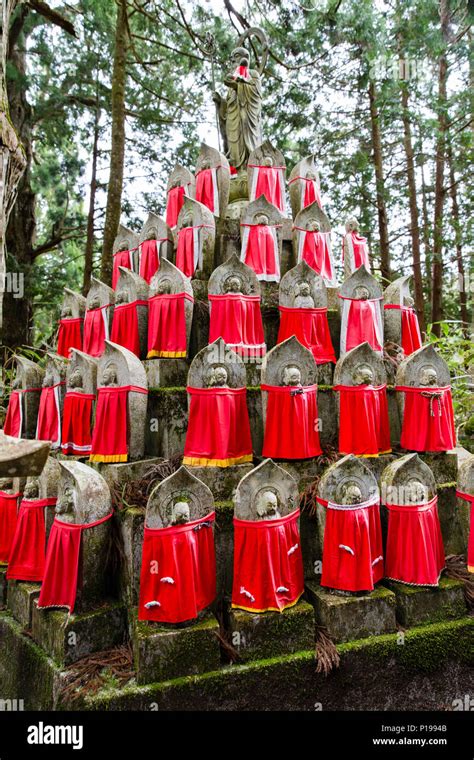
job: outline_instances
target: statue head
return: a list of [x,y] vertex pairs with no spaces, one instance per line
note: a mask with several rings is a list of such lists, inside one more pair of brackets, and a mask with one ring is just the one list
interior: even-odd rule
[[289,365],[284,368],[283,377],[283,384],[286,386],[293,386],[293,387],[301,385],[301,371],[297,366],[293,365]]
[[436,387],[438,382],[437,374],[436,369],[432,366],[421,367],[420,376],[420,386],[427,386]]
[[208,381],[208,387],[227,387],[228,377],[227,369],[221,365],[213,367],[210,373]]
[[415,302],[414,303],[414,299],[408,294],[403,297],[403,304],[404,306],[413,307]]
[[310,231],[320,231],[320,225],[318,220],[314,219],[309,219],[307,223],[307,229]]
[[361,364],[357,365],[352,374],[352,377],[354,385],[370,385],[374,384],[375,377],[374,372],[371,366],[365,362]]
[[259,519],[271,519],[279,516],[278,506],[279,506],[277,495],[272,490],[267,490],[262,492],[258,495],[256,507],[256,512]]
[[362,493],[360,488],[357,483],[350,482],[343,485],[341,503],[344,505],[353,505],[362,503]]
[[70,514],[74,514],[75,506],[75,498],[74,489],[70,486],[66,486],[62,494],[58,497],[55,509],[56,514],[61,515]]
[[232,275],[228,277],[224,284],[224,293],[242,293],[242,283],[240,278],[236,275]]
[[255,223],[258,225],[267,226],[269,223],[269,219],[267,215],[265,214],[261,213],[256,215],[255,219]]
[[62,307],[60,315],[62,319],[71,318],[72,316],[72,310],[71,306],[67,305],[66,305]]
[[129,296],[127,291],[123,289],[122,289],[116,293],[116,304],[124,304],[129,302]]
[[273,167],[274,163],[273,158],[270,156],[264,156],[263,159],[263,166],[266,167]]
[[298,295],[299,295],[306,298],[311,296],[311,289],[310,284],[304,281],[299,284],[298,289]]
[[182,499],[173,505],[172,511],[171,522],[172,525],[180,525],[188,523],[190,520],[190,504]]
[[6,492],[11,491],[12,491],[13,487],[13,482],[12,478],[11,478],[5,477],[7,478],[0,478],[0,491]]
[[82,373],[79,367],[77,365],[71,373],[69,379],[69,387],[74,388],[83,388],[83,380]]
[[360,300],[368,300],[370,297],[370,293],[367,287],[366,287],[362,285],[357,285],[354,291],[354,298]]
[[90,302],[90,304],[89,308],[92,309],[97,309],[101,307],[100,298],[99,294],[95,294]]
[[404,489],[405,493],[404,503],[411,505],[415,505],[425,503],[428,498],[428,490],[422,482],[416,478],[412,478],[407,481]]
[[46,369],[45,375],[43,380],[42,385],[43,388],[50,387],[54,385],[54,373],[52,368],[49,364]]
[[167,278],[163,278],[159,280],[156,290],[157,294],[160,295],[171,294],[172,290],[171,285],[171,281]]
[[115,364],[109,364],[104,367],[102,374],[102,386],[113,386],[118,384],[118,379],[117,368]]
[[206,170],[211,168],[211,162],[209,157],[205,156],[200,160],[199,165],[199,169],[202,170]]
[[246,48],[242,47],[236,47],[231,53],[231,62],[233,67],[244,66],[249,66],[250,61],[250,57],[249,53]]
[[306,179],[312,180],[316,180],[318,178],[313,170],[308,170],[306,173]]
[[182,228],[187,227],[192,227],[193,225],[193,218],[192,211],[188,210],[184,213],[184,214],[182,218]]
[[352,232],[358,232],[359,230],[359,223],[356,217],[349,217],[346,222],[345,224],[345,228],[347,233]]
[[39,482],[36,478],[32,480],[28,480],[25,486],[23,495],[25,499],[39,499]]

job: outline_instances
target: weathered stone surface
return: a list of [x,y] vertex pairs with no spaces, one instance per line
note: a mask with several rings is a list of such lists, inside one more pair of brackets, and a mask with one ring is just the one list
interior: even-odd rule
[[216,500],[228,500],[232,498],[236,488],[243,477],[254,469],[251,464],[240,464],[225,468],[215,467],[200,467],[196,466],[188,469],[200,480],[206,484],[211,489]]
[[310,155],[300,160],[293,168],[289,176],[289,191],[292,214],[296,225],[296,220],[298,213],[303,209],[305,193],[307,183],[301,178],[305,178],[315,180],[319,189],[320,184],[320,180],[315,158],[315,155]]
[[185,187],[185,192],[189,197],[194,198],[195,194],[195,178],[191,171],[177,162],[169,176],[167,186],[167,193],[173,188],[181,186]]
[[[470,510],[474,509],[469,502],[459,497],[457,500],[456,521],[460,527],[459,534],[459,544],[463,553],[466,551],[468,542],[470,521]],[[469,495],[474,495],[474,456],[469,456],[459,467],[457,482],[457,489],[462,493]]]
[[204,280],[208,280],[215,266],[214,250],[215,244],[215,221],[214,216],[210,210],[205,206],[192,198],[185,196],[184,203],[178,217],[177,231],[185,227],[200,227],[199,234],[199,258],[198,265],[192,278]]
[[138,250],[133,249],[138,249],[139,239],[138,234],[121,224],[120,223],[113,245],[113,252],[114,254],[120,251],[132,251],[131,256],[133,263],[133,267],[134,271],[138,271]]
[[6,607],[7,595],[7,578],[6,580],[7,565],[3,563],[0,563],[0,608]]
[[260,295],[260,284],[253,270],[241,261],[237,253],[233,253],[219,266],[214,271],[209,279],[208,288],[208,294],[213,295],[222,295],[228,293],[238,293],[255,296]]
[[12,386],[12,390],[28,391],[22,394],[22,409],[23,417],[21,434],[25,438],[31,439],[35,438],[39,403],[42,384],[44,377],[44,370],[32,361],[21,356],[15,356],[15,376]]
[[160,262],[164,259],[173,261],[173,235],[171,230],[163,219],[154,213],[150,211],[144,223],[139,236],[139,243],[140,245],[147,240],[156,240],[158,244],[158,254]]
[[384,581],[384,585],[395,593],[396,601],[396,616],[398,621],[402,626],[407,627],[450,620],[466,616],[466,605],[464,597],[463,583],[449,578],[441,578],[438,588],[423,588],[406,585],[392,581]]
[[196,179],[199,171],[206,169],[215,169],[217,181],[219,206],[214,215],[223,218],[225,217],[229,199],[230,179],[230,167],[229,162],[224,154],[203,142],[201,142],[200,150],[197,162],[195,173]]
[[231,636],[230,641],[242,661],[265,659],[285,654],[308,650],[314,647],[315,637],[315,610],[308,602],[301,601],[294,606],[281,613],[269,613],[260,614],[250,613],[240,610],[232,610],[230,624]]
[[[279,305],[288,308],[327,308],[328,302],[327,293],[327,289],[321,276],[316,273],[307,263],[306,261],[302,260],[282,277],[279,287]],[[309,295],[303,296],[301,292],[302,286],[309,286]]]
[[[116,286],[115,307],[114,314],[118,314],[117,310],[123,305],[137,301],[143,301],[147,302],[149,294],[149,288],[147,282],[137,274],[123,266],[118,267],[119,275]],[[135,308],[137,316],[140,351],[140,358],[145,358],[147,353],[148,325],[148,306],[145,304],[137,304]]]
[[209,383],[216,369],[222,368],[227,374],[226,384],[231,388],[246,387],[246,375],[244,362],[235,352],[226,345],[222,338],[218,339],[203,349],[196,355],[191,363],[188,375],[188,386],[196,388],[202,388],[209,387]]
[[[148,498],[145,521],[146,527],[153,529],[166,528],[170,526],[200,519],[211,513],[214,509],[214,498],[210,489],[185,467],[181,466],[178,470],[158,484],[151,492]],[[176,513],[176,505],[182,506],[187,505],[187,510]]]
[[[400,363],[396,375],[396,385],[404,387],[444,387],[450,385],[450,375],[448,365],[437,352],[432,344],[428,344],[414,352]],[[404,392],[397,393],[401,417],[403,422],[404,402]]]
[[[412,277],[409,275],[397,279],[391,283],[384,291],[384,304],[394,304],[398,306],[413,306],[414,302],[411,296],[409,287]],[[402,322],[400,309],[384,309],[384,334],[385,342],[391,342],[401,346],[402,344]]]
[[86,394],[96,394],[97,380],[97,360],[94,358],[77,349],[71,349],[71,353],[67,368],[66,377],[66,391],[82,392]]
[[7,585],[7,607],[12,616],[25,628],[29,630],[31,628],[33,605],[34,600],[38,598],[40,592],[41,584],[12,580],[8,580]]
[[83,318],[84,316],[86,305],[86,300],[83,295],[68,288],[64,288],[64,293],[60,311],[61,319],[72,319]]
[[469,532],[469,512],[467,508],[460,510],[456,496],[456,490],[454,485],[438,486],[437,490],[438,494],[438,512],[445,551],[446,555],[453,554],[465,554]]
[[384,469],[381,478],[381,500],[383,504],[404,505],[411,504],[415,505],[430,501],[436,494],[436,482],[433,474],[427,464],[422,461],[415,452],[398,458]]
[[156,388],[149,394],[145,446],[147,454],[158,456],[168,459],[178,454],[183,454],[188,421],[188,405],[186,387],[166,387],[164,388]]
[[50,442],[37,441],[22,439],[18,439],[6,436],[0,430],[0,477],[24,477],[28,475],[37,476],[41,473],[47,460],[51,447]]
[[284,517],[292,512],[297,508],[299,501],[297,484],[293,477],[280,466],[275,463],[270,459],[266,459],[242,478],[235,491],[234,500],[235,517],[241,520],[247,520],[254,521],[264,519],[271,519],[279,516]]

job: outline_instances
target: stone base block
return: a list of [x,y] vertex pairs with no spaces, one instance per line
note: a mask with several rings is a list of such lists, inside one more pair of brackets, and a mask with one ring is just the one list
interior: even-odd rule
[[237,651],[242,661],[270,658],[299,651],[306,651],[315,647],[315,615],[314,608],[306,602],[301,600],[294,606],[280,613],[270,612],[260,614],[239,610],[232,610],[230,618],[231,636],[231,644]]
[[460,618],[466,615],[466,605],[464,596],[463,585],[460,581],[447,578],[441,578],[439,588],[416,587],[390,581],[383,582],[396,596],[396,616],[400,624],[405,627],[410,627],[422,624],[439,622]]
[[331,593],[315,581],[311,581],[306,584],[308,600],[314,605],[317,622],[326,627],[331,637],[335,642],[343,642],[355,639],[361,639],[370,636],[396,632],[396,598],[394,593],[383,586],[379,586],[370,594],[358,596],[343,596]]
[[36,600],[33,605],[31,626],[33,639],[46,653],[60,665],[68,665],[92,653],[112,648],[124,642],[127,633],[126,616],[126,607],[115,604],[105,605],[98,609],[87,613],[69,615],[66,610],[38,609]]
[[187,627],[179,628],[166,627],[157,623],[151,623],[137,620],[137,609],[131,612],[131,633],[134,653],[137,684],[144,684],[168,680],[218,670],[221,664],[221,651],[218,637],[219,627],[217,621],[211,613],[207,613],[201,621]]
[[119,526],[122,539],[123,559],[120,564],[119,591],[120,598],[129,606],[134,606],[138,604],[139,586],[145,514],[144,510],[136,508],[129,508],[118,513]]
[[319,456],[318,458],[303,460],[285,460],[276,460],[277,464],[293,476],[296,481],[301,492],[317,478],[321,476],[324,471],[327,467],[327,464],[321,465]]
[[244,476],[253,469],[253,463],[243,464],[228,467],[200,466],[187,466],[187,469],[196,477],[204,482],[211,490],[216,501],[226,500],[230,500],[237,485]]
[[179,387],[186,387],[187,375],[189,367],[186,359],[172,358],[158,358],[142,361],[147,375],[148,388]]
[[31,629],[32,620],[33,602],[38,598],[40,591],[40,584],[13,580],[9,580],[7,590],[7,605],[9,610],[15,619],[23,626],[28,629]]
[[255,359],[249,359],[243,358],[246,371],[246,383],[247,387],[256,387],[260,386],[261,382],[261,374],[262,360],[261,358]]
[[154,455],[167,459],[176,454],[182,454],[184,448],[188,417],[188,401],[185,387],[156,388],[149,391],[147,413],[147,419],[145,441],[145,450]]
[[95,463],[86,463],[98,470],[110,486],[120,486],[132,480],[140,480],[149,469],[154,465],[159,463],[163,459],[154,457],[131,462],[113,464]]

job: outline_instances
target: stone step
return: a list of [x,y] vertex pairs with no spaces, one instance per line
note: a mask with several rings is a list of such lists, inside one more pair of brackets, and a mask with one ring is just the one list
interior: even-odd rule
[[12,580],[7,581],[7,606],[10,613],[25,629],[31,629],[33,608],[33,603],[39,596],[41,585],[40,583],[34,583]]
[[405,627],[411,627],[427,623],[433,623],[445,620],[460,618],[466,616],[466,602],[464,596],[464,583],[448,578],[441,578],[438,588],[417,587],[386,580],[382,583],[396,595],[396,616],[399,623]]

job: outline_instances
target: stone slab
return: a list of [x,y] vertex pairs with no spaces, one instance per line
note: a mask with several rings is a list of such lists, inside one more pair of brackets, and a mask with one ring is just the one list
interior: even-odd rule
[[7,591],[7,603],[8,609],[14,618],[23,626],[28,629],[31,629],[33,605],[34,601],[38,598],[40,591],[40,584],[13,580],[9,580]]
[[397,619],[402,626],[407,627],[450,620],[460,618],[466,615],[466,605],[463,588],[463,583],[450,578],[441,578],[439,588],[415,587],[392,581],[385,580],[384,584],[396,595],[396,613]]
[[313,606],[302,600],[294,606],[280,613],[270,612],[259,614],[236,609],[231,611],[230,620],[230,641],[242,661],[268,658],[311,649],[315,644],[315,612]]
[[437,490],[438,500],[438,512],[445,551],[446,555],[453,554],[465,554],[468,540],[470,523],[470,514],[469,509],[459,509],[456,494],[456,485],[449,485],[447,486],[438,486]]
[[242,464],[229,467],[199,466],[187,466],[187,469],[196,477],[206,484],[211,490],[216,501],[231,500],[234,491],[241,479],[253,469],[253,464],[248,464]]
[[145,448],[148,453],[168,459],[177,454],[183,454],[188,421],[188,401],[185,387],[170,387],[150,390],[148,400],[147,421],[145,437]]
[[120,486],[132,480],[140,480],[149,469],[160,462],[162,458],[154,457],[132,462],[112,464],[96,463],[86,463],[98,470],[102,476],[108,483],[109,487],[116,486]]
[[151,389],[165,387],[170,387],[185,386],[189,367],[188,363],[185,359],[173,358],[158,358],[142,361],[147,375],[148,388]]

